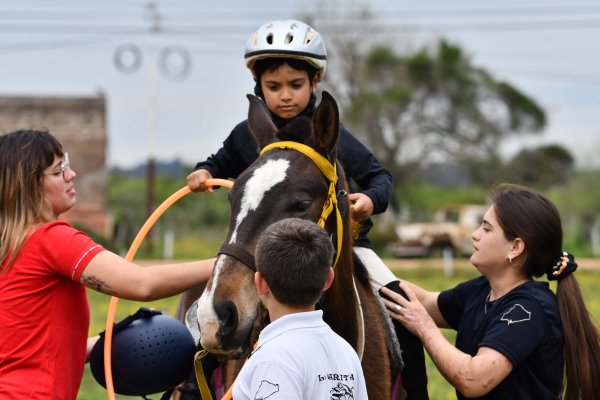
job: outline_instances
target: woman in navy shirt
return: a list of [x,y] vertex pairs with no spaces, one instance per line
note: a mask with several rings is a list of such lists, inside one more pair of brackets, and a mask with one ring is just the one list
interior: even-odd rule
[[[383,291],[392,301],[385,300],[391,315],[419,337],[439,370],[456,389],[458,398],[515,399],[600,399],[600,337],[583,302],[578,284],[573,274],[577,266],[572,255],[562,251],[562,232],[560,216],[554,204],[542,195],[530,189],[513,185],[500,185],[492,194],[490,207],[484,216],[481,226],[472,234],[473,248],[471,262],[483,275],[440,293],[429,292],[405,281],[400,285],[408,294],[408,300],[389,291]],[[456,346],[451,345],[440,331],[439,327],[457,330]],[[556,296],[547,283],[535,280],[545,274],[551,280],[558,280]]]

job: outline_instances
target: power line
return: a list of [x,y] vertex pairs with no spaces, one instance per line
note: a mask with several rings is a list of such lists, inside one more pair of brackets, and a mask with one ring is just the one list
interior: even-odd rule
[[53,50],[67,48],[86,46],[113,41],[116,38],[113,36],[88,36],[84,37],[77,37],[53,39],[41,41],[27,42],[13,42],[6,44],[0,44],[0,54],[8,54],[21,53],[33,51]]
[[75,34],[79,35],[94,34],[92,35],[103,34],[110,35],[128,33],[132,34],[147,33],[149,30],[147,26],[140,24],[140,28],[133,29],[131,24],[115,25],[109,25],[101,24],[95,25],[86,23],[76,24],[62,24],[58,23],[54,24],[28,24],[0,23],[0,32],[19,34]]
[[[483,5],[428,7],[410,7],[387,4],[383,7],[377,7],[370,4],[360,5],[350,5],[338,4],[334,7],[328,7],[319,5],[314,9],[324,13],[342,12],[355,13],[367,10],[373,13],[411,15],[425,17],[469,16],[473,17],[492,16],[522,16],[526,14],[541,15],[555,15],[588,14],[592,12],[600,12],[600,5],[591,3],[573,4],[567,4],[517,5],[487,6]],[[61,8],[54,1],[50,7],[43,3],[32,8],[24,4],[19,4],[19,8],[3,6],[0,11],[3,15],[13,17],[47,17],[54,18],[66,15],[70,18],[79,14],[86,14],[92,16],[97,16],[99,12],[121,15],[125,12],[137,13],[145,8],[147,4],[133,5],[129,3],[118,2],[115,7],[107,3],[85,3],[77,2]],[[299,7],[271,6],[267,7],[254,4],[250,7],[243,6],[229,7],[211,7],[211,4],[193,2],[188,6],[183,6],[179,3],[165,2],[157,2],[162,14],[171,13],[178,13],[219,14],[229,15],[233,14],[262,16],[268,13],[282,13],[298,11],[306,11],[303,4]]]
[[516,17],[521,18],[525,16],[530,17],[557,16],[589,15],[595,13],[600,13],[600,5],[596,4],[548,5],[540,7],[524,5],[520,6],[504,6],[500,7],[494,6],[484,7],[480,6],[458,7],[437,7],[403,8],[387,7],[383,10],[377,9],[373,10],[376,14],[381,13],[381,16],[400,15],[421,18],[497,18]]
[[[362,17],[352,16],[352,14],[360,15],[360,11],[368,10],[379,19],[427,19],[431,18],[456,19],[482,19],[515,18],[519,19],[528,18],[542,18],[550,16],[569,17],[577,16],[584,17],[600,14],[600,4],[578,4],[558,5],[546,4],[542,6],[534,6],[524,5],[520,6],[460,7],[421,7],[415,8],[387,6],[383,8],[356,7],[328,8],[318,8],[319,13],[326,15],[338,15],[342,12],[349,13],[343,17],[343,21],[356,22]],[[119,2],[119,8],[95,7],[75,8],[71,6],[65,9],[49,8],[37,8],[33,10],[13,9],[0,9],[0,20],[14,21],[19,19],[31,22],[33,20],[69,21],[87,19],[96,21],[102,17],[113,21],[129,15],[133,18],[139,18],[143,7],[137,7],[125,10]],[[251,17],[260,17],[270,14],[288,14],[292,12],[306,12],[300,9],[296,10],[288,8],[240,8],[208,8],[205,4],[197,5],[191,7],[184,7],[162,4],[160,10],[162,16],[175,16],[182,22],[192,18],[195,22],[200,18],[209,18],[222,24],[228,24],[227,19],[247,19]],[[339,16],[328,23],[335,23],[339,21]]]
[[[384,16],[367,22],[369,34],[384,36],[433,32],[438,34],[468,32],[493,32],[594,30],[600,28],[600,5],[569,5],[487,7],[401,8],[391,7],[375,10]],[[146,20],[141,20],[142,7],[129,8],[124,12],[106,8],[92,10],[84,9],[59,10],[55,8],[44,10],[0,10],[0,32],[18,35],[72,35],[68,37],[16,43],[13,38],[3,37],[11,43],[0,44],[0,54],[78,47],[113,41],[116,37],[125,38],[147,35],[150,31]],[[160,4],[161,28],[158,34],[164,36],[176,36],[193,40],[195,45],[215,45],[214,38],[218,37],[220,46],[233,46],[239,38],[245,38],[249,32],[256,28],[256,24],[248,20],[236,21],[239,15],[265,15],[267,9],[210,9],[194,7],[185,8],[167,7]],[[366,22],[360,19],[344,18],[332,20],[318,18],[318,28],[323,34],[340,35],[356,33],[356,26],[350,22]],[[547,72],[547,76],[575,83],[587,82],[596,85],[597,77],[578,74]],[[216,12],[231,17],[225,22],[215,18],[203,23],[186,23],[188,19],[200,15],[207,16]],[[444,18],[446,21],[430,21],[410,24],[407,18]],[[176,12],[183,12],[184,16],[174,17]],[[105,16],[115,17],[103,23]],[[31,22],[38,18],[49,22]],[[494,20],[482,22],[481,18],[491,18]],[[534,72],[521,70],[525,74],[534,74]],[[14,19],[28,19],[19,22]],[[550,20],[546,16],[556,16]],[[475,22],[468,19],[478,18]],[[199,42],[195,37],[204,39]],[[133,21],[134,16],[140,19]]]
[[496,66],[494,70],[507,72],[513,76],[517,75],[521,75],[529,79],[547,82],[557,84],[565,84],[583,85],[587,86],[591,85],[596,86],[600,86],[600,75],[594,75],[575,73],[560,71],[554,71],[535,69],[530,69],[514,67],[508,67]]
[[[454,23],[433,23],[421,26],[407,24],[406,21],[399,20],[394,22],[377,23],[369,26],[369,34],[374,35],[406,34],[422,32],[481,32],[534,31],[547,30],[551,31],[570,30],[595,30],[600,28],[600,18],[590,18],[588,19],[563,19],[538,21],[534,20],[526,21],[477,22],[471,23],[460,22]],[[131,25],[49,24],[38,24],[32,25],[8,23],[0,23],[0,32],[18,34],[76,34],[80,35],[91,34],[119,34],[139,34],[144,32],[143,25],[136,29],[131,30]],[[189,25],[183,24],[172,24],[160,31],[165,34],[194,35],[246,33],[256,28],[255,24],[233,24],[225,25],[214,22],[210,23]],[[338,35],[343,34],[356,33],[356,26],[349,24],[323,24],[319,26],[321,32]]]

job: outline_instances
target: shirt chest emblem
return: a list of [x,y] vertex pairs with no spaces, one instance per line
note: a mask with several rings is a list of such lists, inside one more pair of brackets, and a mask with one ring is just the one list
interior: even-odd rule
[[520,304],[514,304],[510,309],[510,310],[503,314],[500,321],[505,321],[509,325],[516,323],[528,321],[531,319],[531,315],[532,313],[527,310]]

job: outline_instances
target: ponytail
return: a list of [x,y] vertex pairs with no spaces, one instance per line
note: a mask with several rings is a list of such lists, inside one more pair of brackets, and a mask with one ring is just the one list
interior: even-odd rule
[[566,384],[564,392],[564,400],[573,400],[588,399],[595,400],[600,399],[600,335],[597,327],[594,323],[584,303],[578,282],[572,272],[562,275],[567,268],[576,269],[577,264],[569,253],[567,265],[559,275],[556,293],[558,306],[563,329],[565,364],[565,376]]

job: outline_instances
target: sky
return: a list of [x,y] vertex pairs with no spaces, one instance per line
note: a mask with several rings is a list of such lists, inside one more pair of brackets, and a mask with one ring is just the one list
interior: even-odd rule
[[[266,0],[209,2],[202,0],[137,1],[121,0],[3,0],[0,4],[0,96],[92,96],[101,91],[107,99],[108,161],[110,166],[129,167],[143,163],[150,157],[165,161],[176,159],[193,164],[216,152],[233,127],[246,117],[248,104],[245,94],[253,92],[253,81],[242,60],[246,40],[262,23],[277,19],[304,19],[307,14],[318,15],[314,27],[323,34],[325,43],[344,33],[339,29],[339,16],[368,7],[382,27],[375,40],[391,44],[400,51],[413,51],[444,37],[463,48],[474,64],[485,69],[497,79],[507,81],[534,99],[548,112],[548,126],[541,135],[508,140],[502,145],[502,153],[509,157],[521,148],[556,143],[567,147],[576,158],[578,167],[600,168],[600,4],[589,0],[507,0],[502,2],[483,0],[396,0],[332,1],[304,0]],[[357,24],[354,32],[361,32],[361,26]]]

